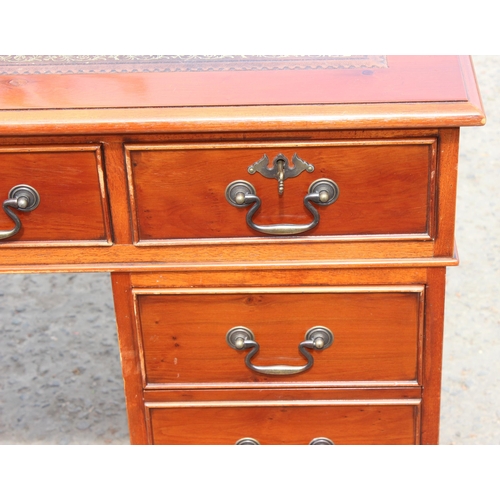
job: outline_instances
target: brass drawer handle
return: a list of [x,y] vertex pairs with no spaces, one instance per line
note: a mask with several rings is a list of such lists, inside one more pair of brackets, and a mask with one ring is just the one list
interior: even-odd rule
[[8,199],[3,202],[3,208],[5,212],[15,223],[15,227],[10,230],[0,230],[0,239],[7,239],[17,234],[20,230],[22,226],[19,218],[12,210],[12,208],[23,211],[31,211],[37,208],[40,201],[40,197],[37,191],[32,187],[28,185],[18,185],[9,190]]
[[328,438],[324,437],[319,437],[314,439],[308,444],[311,445],[334,445],[334,442]]
[[249,227],[264,234],[277,235],[291,235],[303,233],[312,229],[319,223],[320,217],[318,212],[311,202],[324,206],[330,205],[336,201],[339,195],[339,189],[336,183],[329,179],[323,178],[315,181],[311,184],[303,201],[305,206],[313,216],[313,221],[308,224],[288,224],[258,225],[253,222],[252,218],[261,206],[261,199],[256,195],[256,191],[253,185],[246,181],[242,180],[234,181],[227,186],[225,194],[228,202],[235,207],[243,207],[253,204],[246,216],[246,220]]
[[262,374],[273,375],[291,375],[303,372],[310,369],[314,365],[314,360],[312,356],[306,349],[324,350],[330,346],[333,342],[333,334],[328,328],[321,326],[316,326],[308,330],[305,336],[305,340],[299,344],[298,348],[300,353],[307,360],[307,364],[303,366],[277,365],[267,366],[256,366],[251,363],[252,358],[256,355],[260,348],[259,344],[255,341],[253,332],[247,328],[242,326],[238,326],[230,329],[226,335],[226,340],[230,347],[236,350],[242,350],[251,348],[245,359],[246,366],[252,370]]
[[237,445],[260,445],[260,443],[256,440],[252,438],[241,438],[234,444]]
[[[310,445],[334,445],[334,442],[328,438],[323,437],[319,437],[312,440],[309,444]],[[243,438],[238,440],[235,444],[236,445],[260,445],[260,444],[256,439],[252,438]]]

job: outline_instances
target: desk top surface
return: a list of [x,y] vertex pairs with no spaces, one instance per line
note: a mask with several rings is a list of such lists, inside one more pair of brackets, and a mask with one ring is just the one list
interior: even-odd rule
[[244,123],[267,122],[293,123],[303,128],[307,121],[313,128],[369,127],[373,128],[482,125],[485,119],[470,58],[461,56],[0,56],[0,131],[9,134],[25,125],[25,133],[46,126],[46,131],[58,124],[72,129],[79,124],[92,122],[101,131],[116,131],[127,123],[140,128],[146,123],[156,131],[170,131],[174,122],[178,125],[182,122],[223,130],[225,126],[242,128]]

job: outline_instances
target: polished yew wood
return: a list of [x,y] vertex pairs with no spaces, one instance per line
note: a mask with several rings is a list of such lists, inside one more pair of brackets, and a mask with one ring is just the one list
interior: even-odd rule
[[254,400],[258,406],[259,402],[276,402],[277,388],[279,388],[279,400],[285,402],[293,401],[295,405],[307,405],[309,401],[319,401],[320,405],[329,400],[331,406],[335,400],[345,405],[347,401],[362,401],[367,405],[376,404],[377,400],[382,404],[388,404],[389,401],[398,400],[403,404],[410,400],[414,402],[422,399],[422,388],[413,386],[395,387],[324,387],[320,386],[308,387],[287,387],[274,385],[268,388],[263,387],[257,391],[253,388],[225,389],[215,389],[211,387],[180,389],[148,389],[144,391],[144,402],[146,407],[181,407],[185,404],[191,404],[201,406],[210,406],[210,404],[224,404],[229,405],[228,401],[245,401],[247,405]]
[[[435,242],[410,240],[423,235],[386,234],[346,235],[333,237],[308,235],[276,239],[264,235],[254,236],[251,244],[245,239],[198,238],[169,240],[147,240],[146,245],[179,245],[181,248],[145,249],[135,250],[128,245],[132,240],[132,221],[124,166],[126,158],[121,139],[114,136],[103,136],[101,142],[104,153],[106,190],[100,189],[104,197],[108,192],[111,202],[113,248],[90,248],[84,253],[63,243],[65,247],[34,253],[24,247],[23,239],[18,240],[16,249],[9,250],[15,243],[1,242],[0,268],[5,271],[20,269],[18,262],[23,262],[29,271],[44,272],[52,266],[63,266],[61,270],[76,270],[85,268],[89,270],[123,269],[129,264],[138,270],[146,269],[154,263],[165,268],[175,263],[193,264],[223,262],[230,266],[253,262],[271,263],[279,257],[285,266],[292,261],[313,259],[329,266],[328,260],[343,266],[347,247],[352,260],[384,259],[388,266],[392,258],[417,260],[437,254],[451,258],[443,261],[427,261],[425,265],[449,265],[453,256],[453,218],[446,214],[454,211],[454,182],[456,171],[458,130],[417,130],[405,131],[397,130],[341,131],[315,132],[318,138],[338,145],[345,141],[354,144],[370,143],[375,150],[379,142],[402,146],[406,143],[430,144],[438,138],[440,162],[438,176],[438,188],[435,194],[430,189],[427,209],[431,215],[437,210],[438,216],[428,216],[429,232],[435,235]],[[88,148],[86,141],[96,142],[96,138],[82,135],[77,137],[21,137],[13,139],[0,138],[0,143],[7,150],[25,147],[26,151],[41,148],[58,148],[62,144],[68,147]],[[165,140],[173,150],[198,146],[209,147],[211,135],[197,134],[178,136],[164,134],[156,137],[160,144],[154,143],[154,147],[164,148]],[[252,150],[257,139],[261,145],[264,137],[255,131],[244,135],[248,139],[242,144],[243,134],[220,134],[216,136],[220,148],[222,142],[229,145],[243,144]],[[228,210],[242,228],[246,228],[243,209],[232,207],[224,200]],[[152,136],[129,136],[135,147],[142,148],[142,143],[147,140],[145,147],[151,147]],[[311,132],[295,133],[297,142],[310,141],[313,136]],[[274,137],[283,139],[283,133],[274,131],[265,135],[269,142]],[[322,210],[323,221],[336,207],[336,203]],[[275,196],[261,210],[261,214],[268,213],[274,203]],[[432,229],[434,219],[443,221],[438,231]],[[196,245],[210,245],[206,252],[200,253]],[[272,196],[276,191],[270,180],[266,185]],[[300,200],[299,204],[304,220],[310,220],[310,214],[304,214]],[[266,242],[266,248],[258,248],[253,242]],[[73,227],[72,232],[85,230],[80,227]],[[346,247],[345,239],[355,239]],[[419,139],[405,139],[405,134]],[[331,216],[334,228],[338,221]],[[246,248],[235,248],[238,242]],[[292,211],[297,209],[296,203],[292,203]],[[303,200],[302,189],[297,195]],[[34,216],[36,212],[20,216]],[[247,176],[254,182],[255,176]],[[368,265],[379,265],[376,261]]]
[[450,255],[454,247],[455,214],[457,181],[458,159],[459,129],[446,129],[441,131],[439,143],[439,160],[438,189],[437,193],[438,199],[438,210],[436,223],[439,228],[439,235],[436,241],[435,250],[435,256],[441,256]]
[[110,209],[113,222],[113,240],[115,244],[126,244],[130,242],[132,238],[130,221],[131,219],[126,181],[126,176],[123,167],[123,145],[121,141],[116,138],[106,138],[103,140],[104,146],[104,156],[106,165],[107,185],[110,201]]
[[250,437],[257,440],[260,444],[289,445],[308,445],[314,438],[327,437],[337,444],[397,444],[402,445],[415,444],[419,441],[418,432],[420,400],[397,400],[364,402],[360,401],[337,401],[307,402],[307,406],[301,405],[301,401],[284,403],[279,400],[273,401],[244,403],[239,401],[221,404],[205,402],[201,404],[148,404],[148,425],[150,429],[150,442],[154,444],[188,444],[193,443],[213,445],[217,444],[232,445],[242,438]]
[[[304,207],[303,200],[311,183],[320,178],[329,178],[338,184],[340,192],[338,200],[332,206],[319,206],[320,222],[315,228],[307,232],[308,236],[338,235],[343,236],[378,236],[403,235],[411,239],[429,239],[433,237],[436,139],[421,139],[417,140],[258,144],[240,143],[219,143],[180,145],[127,145],[127,164],[134,217],[134,241],[144,243],[150,240],[168,239],[258,237],[263,234],[249,228],[245,220],[246,208],[233,207],[225,200],[225,189],[231,182],[242,179],[252,184],[262,201],[262,206],[254,217],[254,223],[264,225],[285,223],[292,224],[308,224],[312,219],[311,213]],[[291,161],[294,154],[316,167],[313,173],[303,172],[298,177],[285,180],[283,196],[277,196],[277,181],[265,178],[258,173],[250,175],[246,169],[267,154],[271,167],[273,160],[281,152]]]
[[[340,92],[359,90],[359,85],[353,85],[355,73],[347,69],[337,78],[344,79],[344,83],[328,87],[337,91],[337,97],[317,104],[289,104],[258,106],[247,106],[240,101],[236,107],[225,101],[223,106],[205,106],[211,94],[204,85],[192,87],[193,95],[198,102],[202,99],[204,105],[197,106],[178,103],[181,107],[170,107],[167,114],[162,106],[168,105],[167,101],[159,102],[158,96],[176,99],[181,86],[172,93],[172,86],[166,86],[160,75],[109,74],[105,75],[46,75],[20,79],[7,74],[0,78],[0,135],[10,136],[35,135],[163,133],[167,131],[178,133],[201,132],[219,133],[232,131],[321,130],[442,127],[484,125],[485,117],[470,58],[461,56],[448,56],[443,67],[444,59],[424,57],[417,63],[416,56],[406,56],[405,77],[397,79],[400,93],[394,95],[395,85],[374,85],[384,73],[381,69],[374,78],[361,77],[361,84],[372,99],[338,99]],[[390,97],[381,101],[375,96],[378,91],[387,92]],[[420,88],[411,100],[402,93]],[[290,78],[286,84],[294,86],[294,92],[301,88]],[[317,79],[307,90],[314,90],[319,85]],[[251,80],[243,88],[248,92],[252,87]],[[218,84],[215,89],[220,88],[224,97],[228,93]],[[284,95],[281,86],[276,97]],[[228,73],[221,73],[218,78],[224,78]],[[392,56],[390,64],[398,59]],[[413,67],[413,77],[408,76]]]
[[[193,129],[187,130],[183,133],[168,132],[168,130],[146,134],[135,133],[107,134],[96,131],[92,133],[81,133],[77,135],[50,135],[0,136],[0,145],[23,145],[27,146],[52,144],[57,145],[73,145],[78,144],[87,145],[97,141],[108,147],[115,143],[119,143],[124,151],[126,145],[149,145],[153,143],[159,145],[171,144],[173,146],[181,144],[201,144],[226,142],[231,143],[246,143],[250,145],[257,143],[287,142],[330,141],[372,140],[420,138],[435,138],[439,133],[439,128],[424,128],[402,129],[394,128],[368,129],[359,130],[355,129],[327,130],[302,129],[294,130],[268,130],[264,132],[257,130],[223,131],[205,132]],[[123,160],[120,165],[120,171],[124,173]],[[108,165],[107,168],[116,168]]]
[[[316,437],[330,437],[337,444],[434,444],[438,442],[445,276],[445,267],[459,263],[454,240],[459,127],[486,123],[470,58],[459,56],[387,56],[387,66],[375,69],[243,71],[172,73],[44,74],[0,75],[0,190],[6,195],[14,184],[32,184],[43,200],[35,212],[19,214],[24,227],[17,237],[0,242],[0,272],[111,271],[131,440],[135,444],[232,444],[241,437],[253,437],[263,444],[306,444]],[[320,223],[313,231],[292,237],[271,237],[248,229],[244,209],[233,207],[223,197],[227,184],[240,178],[253,183],[263,204],[254,221],[259,224],[308,223],[311,218],[302,201],[313,179],[328,177],[340,186],[340,198],[332,205],[320,208]],[[257,364],[305,364],[297,348],[309,328],[321,324],[333,330],[335,341],[326,351],[313,353],[314,365],[309,371],[291,377],[260,375],[245,367],[246,352],[233,351],[225,341],[227,329],[242,325],[252,329],[262,349],[253,361]],[[247,167],[267,154],[271,162],[279,152],[291,159],[294,152],[317,169],[285,181],[285,195],[278,197],[276,181],[248,174]],[[12,221],[0,213],[0,223],[11,228]]]
[[422,413],[422,444],[434,444],[438,442],[439,436],[439,426],[441,385],[443,336],[446,268],[437,268],[428,271],[427,299],[425,319],[427,333],[424,343],[424,356],[423,379],[424,395],[426,402],[425,409]]
[[[53,272],[58,270],[62,272],[120,271],[127,270],[133,271],[209,269],[218,270],[225,268],[229,269],[296,268],[303,266],[307,268],[343,268],[411,266],[419,267],[457,265],[457,257],[443,258],[432,258],[432,248],[428,242],[423,247],[414,243],[398,244],[387,242],[372,244],[368,243],[358,244],[354,243],[349,246],[350,260],[340,261],[345,253],[346,243],[337,246],[305,240],[299,244],[290,246],[284,251],[285,244],[223,246],[219,245],[211,245],[202,249],[201,245],[186,246],[182,245],[174,249],[168,248],[132,249],[130,245],[116,245],[106,248],[86,247],[85,252],[69,246],[60,248],[37,246],[36,254],[28,248],[3,246],[0,256],[0,271],[5,272]],[[283,260],[287,254],[297,258],[291,260]],[[391,254],[391,258],[383,257]]]
[[[234,387],[250,382],[292,384],[317,383],[363,385],[367,383],[411,385],[419,383],[419,354],[422,337],[423,287],[369,287],[248,289],[162,290],[136,290],[136,312],[145,386],[158,385],[209,383]],[[244,359],[249,351],[237,351],[227,346],[226,333],[235,326],[244,326],[253,332],[261,349],[251,362],[263,366],[280,364],[296,366],[303,366],[307,363],[298,351],[298,346],[305,338],[305,333],[314,326],[325,326],[334,333],[334,342],[328,349],[313,352],[314,366],[306,372],[295,375],[279,376],[261,375],[247,368]]]
[[201,133],[241,132],[248,129],[263,133],[276,130],[288,130],[294,132],[344,130],[361,130],[372,128],[425,128],[471,126],[485,125],[486,121],[482,108],[469,102],[441,102],[443,103],[334,105],[316,106],[265,106],[265,117],[258,107],[171,108],[166,114],[163,109],[149,108],[79,110],[51,110],[1,111],[0,134],[7,136],[17,136],[25,134],[47,135],[62,134],[145,134],[170,132],[184,134],[194,131]]
[[[16,267],[17,262],[22,261],[33,270],[52,265],[64,265],[67,270],[80,264],[89,269],[105,268],[108,262],[110,270],[119,268],[124,262],[136,266],[142,262],[147,267],[152,261],[160,265],[179,262],[192,263],[226,261],[230,266],[236,262],[275,261],[278,254],[285,263],[291,260],[343,260],[348,256],[345,248],[349,248],[349,257],[356,260],[397,258],[414,259],[429,257],[438,252],[443,257],[453,257],[453,238],[454,220],[447,214],[454,209],[453,179],[456,175],[456,144],[441,148],[443,160],[440,165],[438,175],[439,189],[428,189],[427,205],[414,208],[421,213],[421,224],[426,226],[426,233],[414,234],[372,234],[374,230],[370,225],[366,234],[351,235],[321,236],[321,228],[329,219],[332,233],[346,216],[359,226],[360,220],[349,207],[342,209],[341,218],[336,218],[338,206],[342,207],[342,195],[336,203],[328,207],[320,207],[322,222],[314,231],[291,238],[274,238],[252,232],[246,225],[245,210],[231,207],[223,197],[222,201],[238,230],[247,231],[247,236],[239,238],[181,238],[166,240],[147,240],[137,244],[149,246],[181,246],[158,251],[152,248],[136,251],[127,244],[133,241],[132,230],[134,226],[137,234],[137,218],[132,216],[129,200],[129,188],[126,184],[124,165],[127,155],[123,151],[122,143],[111,137],[103,137],[105,168],[103,173],[106,184],[106,189],[99,185],[103,206],[103,217],[108,236],[106,242],[112,238],[115,244],[113,248],[90,249],[84,254],[63,243],[65,249],[52,249],[48,252],[34,253],[24,249],[23,238],[18,240],[19,247],[10,255],[8,249],[13,243],[2,242],[3,247],[0,264],[7,271],[9,265]],[[428,135],[437,133],[438,143],[442,142],[439,137],[449,137],[448,130],[438,131],[417,131],[429,139],[410,140],[392,139],[382,140],[384,133],[370,133],[371,137],[379,139],[368,142],[374,150],[378,150],[377,144],[395,143],[394,147],[403,148],[405,143],[416,143],[424,149],[427,143],[433,157],[436,138]],[[261,192],[268,197],[255,220],[268,214],[272,215],[272,207],[276,207],[274,182],[263,178],[259,180],[256,176],[247,176],[252,182],[259,181]],[[311,221],[311,216],[302,206],[303,196],[311,182],[303,179],[301,188],[296,188],[297,203],[289,201],[287,209],[294,213],[304,221]],[[386,223],[394,226],[401,217],[388,217],[386,209],[382,210],[385,200],[392,200],[389,205],[394,205],[398,198],[391,195],[374,205],[374,214],[382,214]],[[30,141],[17,139],[14,146],[5,144],[6,151],[23,145],[31,151],[35,147],[27,145]],[[75,198],[74,203],[78,205],[77,213],[83,216],[80,206],[84,208],[89,204],[88,197],[84,201]],[[106,196],[111,198],[112,232],[109,226]],[[362,197],[356,196],[358,208],[370,206],[370,201],[364,202]],[[56,148],[60,146],[41,145],[39,138],[30,140],[40,148]],[[209,250],[201,255],[196,245],[211,245]],[[70,226],[73,233],[86,230],[80,226]],[[20,214],[22,218],[35,216],[40,207],[34,213]],[[258,249],[254,243],[266,243],[266,249]],[[246,141],[245,146],[251,151],[255,144]],[[174,151],[185,146],[177,144],[170,145]],[[352,144],[365,144],[364,139],[359,141],[346,141]],[[338,140],[333,143],[339,145],[329,149],[344,148]],[[276,220],[283,220],[282,215],[275,210]],[[136,203],[133,189],[130,198],[130,203]],[[454,131],[446,144],[459,135]],[[292,188],[300,178],[289,180]],[[398,192],[399,200],[405,199],[404,193]],[[434,235],[432,240],[426,242],[427,234]],[[441,221],[441,227],[437,230],[435,221]],[[346,137],[354,134],[345,132],[339,135]],[[398,136],[394,131],[390,131],[389,137]],[[367,199],[376,195],[367,192]],[[239,244],[244,244],[245,249],[235,247]],[[48,221],[56,224],[52,215]],[[92,245],[92,240],[86,240],[86,245]],[[430,165],[435,164],[435,160],[430,158]],[[364,138],[370,134],[360,133]],[[405,200],[403,205],[413,203]],[[434,166],[429,174],[434,175]],[[165,217],[161,211],[157,216]],[[185,147],[192,147],[200,142]],[[81,145],[77,148],[90,147]],[[140,142],[137,136],[134,141]],[[360,188],[356,183],[355,190]],[[193,227],[194,222],[188,221]]]
[[[7,240],[2,240],[1,245],[6,247],[14,246],[18,243],[27,243],[31,246],[38,243],[51,244],[91,245],[110,244],[112,239],[110,226],[107,196],[104,177],[101,149],[99,145],[47,146],[15,147],[0,146],[0,167],[2,174],[0,181],[0,194],[5,201],[11,188],[20,184],[27,184],[36,189],[40,196],[40,204],[35,210],[28,212],[18,212],[22,225],[20,232]],[[14,225],[11,219],[2,211],[0,215],[0,223],[6,230]]]
[[118,337],[125,393],[127,404],[127,410],[131,444],[143,444],[148,442],[142,392],[141,368],[139,359],[137,355],[138,349],[137,337],[133,333],[133,323],[134,323],[132,299],[129,274],[125,273],[114,273],[111,277],[118,333]]
[[327,265],[314,265],[307,263],[295,269],[283,266],[264,269],[223,269],[198,270],[190,269],[176,270],[172,269],[165,273],[151,272],[139,272],[131,275],[131,283],[134,288],[142,289],[165,288],[184,288],[189,287],[196,283],[197,288],[210,287],[223,287],[240,288],[244,286],[249,287],[306,286],[310,287],[321,286],[350,286],[355,285],[365,287],[371,285],[421,285],[427,282],[427,269],[413,266],[405,268],[398,267],[370,268],[364,263],[366,267],[346,269],[340,268],[331,268]]

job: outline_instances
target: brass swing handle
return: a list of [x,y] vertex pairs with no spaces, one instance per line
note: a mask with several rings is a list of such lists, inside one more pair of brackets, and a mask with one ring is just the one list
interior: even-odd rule
[[237,350],[242,350],[251,348],[245,359],[245,363],[248,368],[259,373],[269,375],[291,375],[303,372],[310,369],[314,365],[314,360],[312,356],[306,349],[324,350],[330,346],[333,342],[333,334],[328,328],[321,326],[316,326],[308,330],[305,336],[305,340],[299,344],[298,348],[300,353],[307,360],[307,364],[302,366],[279,365],[265,366],[257,366],[251,363],[252,358],[256,355],[260,348],[259,344],[255,341],[253,332],[247,328],[242,326],[238,326],[230,329],[226,335],[226,340],[230,347]]
[[[322,437],[318,437],[320,438],[315,438],[308,444],[311,445],[334,445],[334,442],[328,438]],[[238,440],[235,444],[236,445],[260,445],[259,441],[253,438],[247,437],[248,438],[243,438]]]
[[303,233],[315,227],[320,222],[320,217],[318,212],[311,202],[324,206],[330,205],[336,201],[339,195],[339,189],[336,183],[329,179],[322,178],[315,181],[310,185],[308,192],[304,198],[304,205],[313,216],[313,221],[308,224],[288,224],[258,225],[253,222],[253,216],[257,212],[261,205],[261,199],[256,195],[256,191],[253,185],[246,181],[242,180],[234,181],[227,186],[225,194],[228,202],[235,207],[243,207],[253,204],[246,216],[246,220],[249,227],[264,234],[279,235],[291,235]]
[[0,230],[0,239],[7,239],[17,234],[20,230],[22,226],[21,222],[17,214],[12,211],[13,208],[22,211],[32,211],[39,205],[40,197],[37,191],[32,187],[28,185],[18,185],[9,190],[8,199],[3,202],[3,208],[5,212],[15,224],[14,228],[10,230]]

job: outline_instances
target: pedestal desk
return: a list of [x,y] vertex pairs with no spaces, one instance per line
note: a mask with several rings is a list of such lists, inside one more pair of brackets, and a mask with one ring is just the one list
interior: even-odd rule
[[438,442],[445,277],[446,266],[456,265],[454,226],[459,127],[486,123],[470,58],[453,56],[5,56],[0,58],[0,193],[4,201],[0,222],[0,272],[111,272],[131,439],[132,444],[434,444]]

